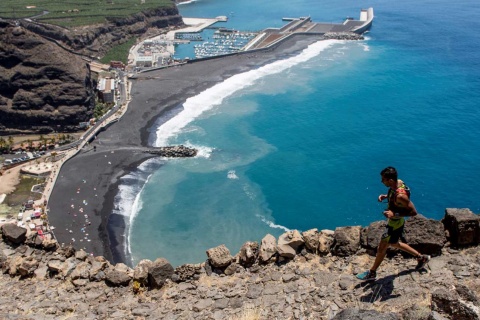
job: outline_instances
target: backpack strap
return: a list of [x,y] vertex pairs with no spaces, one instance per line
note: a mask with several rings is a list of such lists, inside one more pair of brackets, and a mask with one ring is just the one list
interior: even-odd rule
[[395,196],[394,200],[396,203],[396,199],[399,194],[406,194],[409,199],[410,199],[410,189],[402,182],[403,183],[400,187],[396,189],[395,193],[394,197]]

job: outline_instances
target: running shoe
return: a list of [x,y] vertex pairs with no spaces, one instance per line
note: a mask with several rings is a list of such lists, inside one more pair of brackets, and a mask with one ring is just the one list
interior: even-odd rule
[[416,267],[414,268],[417,270],[424,268],[425,264],[429,262],[431,258],[431,256],[429,255],[421,255],[421,256],[417,258],[417,262],[418,262]]
[[376,278],[376,272],[374,271],[368,270],[364,272],[356,275],[357,278],[364,281],[373,280],[377,279]]

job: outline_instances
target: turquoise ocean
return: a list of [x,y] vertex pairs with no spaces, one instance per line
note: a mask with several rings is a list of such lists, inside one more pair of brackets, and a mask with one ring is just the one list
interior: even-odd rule
[[[412,199],[420,213],[429,218],[441,219],[447,207],[469,208],[480,213],[480,33],[480,1],[468,0],[404,1],[344,1],[282,0],[268,1],[199,0],[178,6],[183,17],[210,18],[225,14],[230,20],[217,26],[252,31],[284,26],[283,17],[310,16],[314,22],[341,22],[348,16],[358,18],[361,8],[374,7],[375,20],[365,42],[325,41],[315,43],[296,56],[237,75],[187,100],[174,117],[167,115],[160,119],[151,140],[154,145],[183,144],[199,148],[200,154],[195,159],[150,160],[122,179],[115,202],[115,213],[124,215],[127,221],[126,254],[133,266],[142,259],[166,258],[175,266],[206,261],[206,249],[225,244],[234,255],[245,241],[260,241],[268,232],[276,237],[287,230],[334,229],[341,226],[366,225],[381,219],[385,204],[376,201],[378,195],[387,191],[380,181],[379,173],[385,166],[394,166],[412,191]],[[178,48],[177,55],[191,55],[191,47]]]

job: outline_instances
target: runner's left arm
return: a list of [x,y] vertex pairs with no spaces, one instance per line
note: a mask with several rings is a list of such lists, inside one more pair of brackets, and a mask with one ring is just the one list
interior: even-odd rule
[[411,216],[415,216],[418,214],[415,207],[413,203],[408,197],[407,195],[403,194],[399,194],[398,196],[397,194],[396,202],[400,207],[404,208],[401,213],[399,212],[397,213],[390,210],[388,210],[384,211],[384,215],[388,218],[399,217]]

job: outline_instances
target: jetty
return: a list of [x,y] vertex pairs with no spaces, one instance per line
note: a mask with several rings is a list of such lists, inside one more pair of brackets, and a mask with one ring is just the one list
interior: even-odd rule
[[[357,37],[370,29],[372,25],[374,17],[374,11],[372,7],[367,9],[361,9],[360,16],[358,20],[349,17],[342,23],[335,23],[313,22],[310,17],[290,18],[283,18],[282,20],[290,22],[280,28],[270,28],[262,31],[243,48],[244,51],[270,47],[284,40],[293,35],[298,34],[317,36],[326,39],[336,39],[333,35],[340,35],[340,39],[357,40],[364,39],[361,37]],[[351,37],[346,37],[349,33]]]
[[151,148],[147,148],[149,149],[142,151],[145,153],[153,154],[158,156],[165,157],[173,158],[186,157],[194,157],[196,156],[198,151],[196,149],[187,147],[182,145],[177,145],[179,146],[170,146]]

